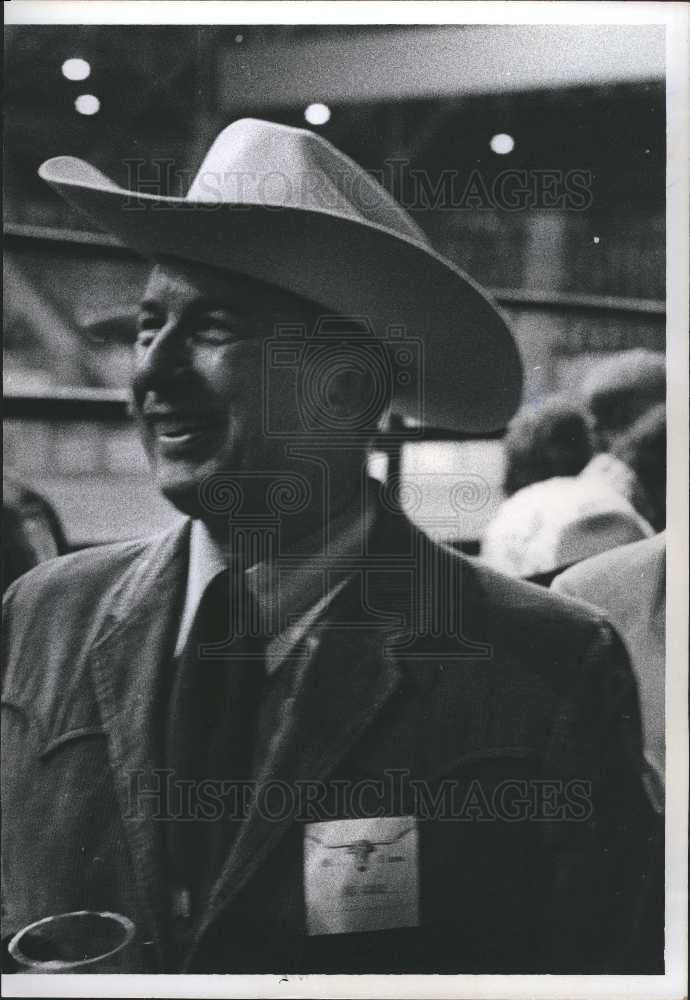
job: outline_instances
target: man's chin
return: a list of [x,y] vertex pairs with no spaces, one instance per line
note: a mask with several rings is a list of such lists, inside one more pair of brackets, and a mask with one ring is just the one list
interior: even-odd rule
[[178,511],[192,518],[202,517],[203,507],[201,502],[199,484],[194,482],[164,481],[159,481],[158,486],[161,493]]
[[[199,469],[187,474],[167,474],[159,469],[157,477],[158,488],[168,501],[182,513],[190,517],[206,520],[227,512],[228,502],[227,490],[231,477],[230,473],[224,473],[213,467],[207,469]],[[224,489],[223,480],[227,483]]]

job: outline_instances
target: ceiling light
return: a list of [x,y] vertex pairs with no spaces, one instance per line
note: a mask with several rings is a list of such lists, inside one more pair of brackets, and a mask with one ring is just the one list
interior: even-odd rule
[[331,112],[328,106],[322,103],[313,103],[306,108],[304,114],[305,119],[309,124],[317,126],[326,124],[331,119]]
[[89,94],[81,94],[75,100],[74,105],[77,111],[81,114],[89,116],[94,115],[100,110],[100,101],[95,95]]
[[62,73],[65,78],[71,81],[82,81],[88,78],[91,72],[91,66],[87,61],[81,58],[69,58],[62,63]]
[[494,153],[501,155],[509,154],[514,149],[515,141],[512,136],[504,133],[500,133],[493,136],[490,141],[490,147]]

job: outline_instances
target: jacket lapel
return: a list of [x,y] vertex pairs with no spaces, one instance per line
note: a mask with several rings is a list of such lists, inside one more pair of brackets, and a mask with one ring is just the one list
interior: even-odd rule
[[[277,732],[257,780],[257,797],[261,796],[261,785],[268,781],[281,781],[291,786],[298,781],[325,781],[362,736],[397,689],[401,678],[398,666],[383,646],[388,632],[376,625],[364,630],[352,628],[350,617],[353,597],[359,589],[355,579],[336,599],[325,624],[303,644],[300,663],[296,665],[299,678],[294,696],[285,706]],[[210,925],[232,901],[295,821],[290,815],[277,821],[266,817],[254,804],[234,844],[212,893],[208,909],[199,927],[192,950],[187,959],[188,964]]]
[[96,695],[108,741],[109,755],[136,880],[142,917],[151,931],[161,959],[165,956],[165,893],[161,823],[155,820],[160,797],[156,791],[163,779],[160,732],[162,722],[161,703],[162,689],[175,638],[186,578],[189,523],[165,536],[135,564],[91,654],[90,663]]

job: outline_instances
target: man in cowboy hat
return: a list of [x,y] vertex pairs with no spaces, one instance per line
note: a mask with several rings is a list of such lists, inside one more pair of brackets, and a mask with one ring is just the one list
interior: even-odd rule
[[389,410],[413,427],[425,422],[479,435],[504,426],[520,400],[520,362],[505,322],[478,287],[433,251],[407,214],[355,164],[313,133],[246,119],[229,126],[217,137],[185,200],[127,192],[82,161],[62,157],[43,164],[40,174],[71,202],[155,264],[141,305],[132,402],[158,486],[189,519],[163,536],[78,553],[42,566],[14,585],[7,599],[5,858],[6,934],[48,914],[88,908],[122,912],[138,931],[125,960],[128,971],[247,972],[628,972],[644,877],[649,808],[640,780],[641,746],[637,693],[621,642],[601,616],[484,569],[425,537],[399,511],[394,480],[380,487],[366,478],[367,444]]

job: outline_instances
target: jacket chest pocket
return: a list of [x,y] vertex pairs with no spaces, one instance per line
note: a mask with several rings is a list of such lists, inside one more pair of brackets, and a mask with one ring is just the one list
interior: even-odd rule
[[76,720],[60,731],[49,732],[47,726],[24,707],[8,702],[3,702],[3,804],[10,832],[23,827],[40,831],[41,848],[49,853],[53,841],[60,841],[65,849],[71,835],[83,843],[100,824],[99,815],[108,812],[108,803],[113,797],[113,783],[108,760],[106,736],[101,728],[88,719]]
[[3,863],[8,925],[20,926],[49,914],[85,908],[131,910],[130,900],[130,867],[108,758],[105,734],[95,725],[80,724],[47,738],[45,729],[26,710],[15,704],[3,702]]
[[98,773],[108,766],[106,736],[93,710],[74,711],[71,716],[56,724],[40,718],[28,707],[10,699],[2,699],[3,729],[3,766],[12,787],[16,786],[18,794],[31,792],[32,786],[48,782],[52,796],[61,794],[62,776],[72,784],[76,796],[80,787],[92,782]]

